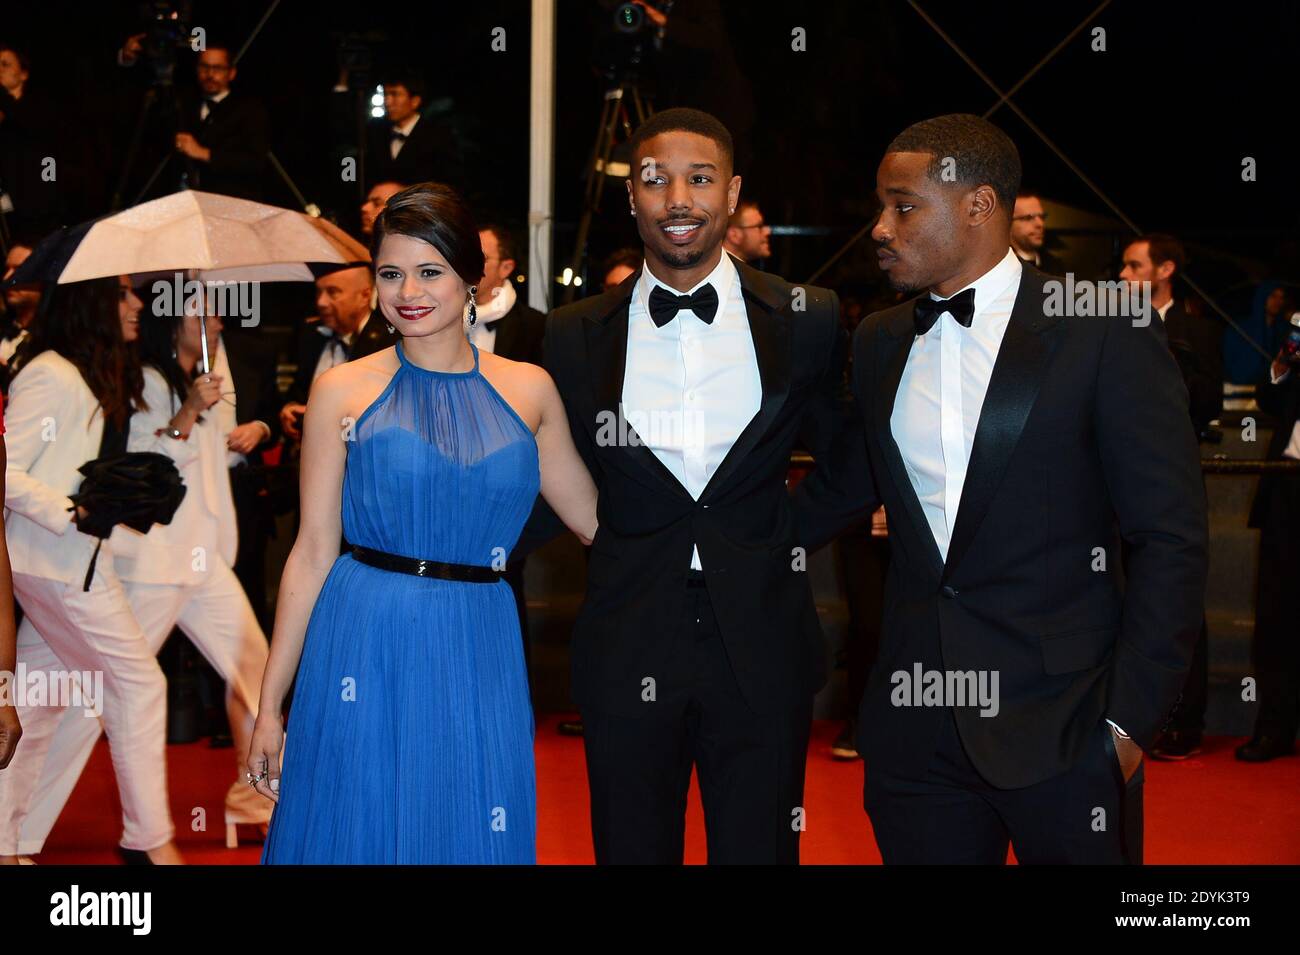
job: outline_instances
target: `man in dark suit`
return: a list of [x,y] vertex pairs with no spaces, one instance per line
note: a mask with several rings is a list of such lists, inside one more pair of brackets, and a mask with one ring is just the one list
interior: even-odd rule
[[237,73],[231,50],[225,46],[211,45],[199,54],[196,67],[201,98],[183,97],[174,146],[183,159],[186,172],[184,182],[185,187],[258,201],[262,199],[270,142],[269,120],[261,101],[232,92],[231,85]]
[[395,342],[394,334],[378,311],[371,308],[373,285],[371,272],[368,265],[334,270],[317,279],[316,317],[300,326],[296,347],[296,372],[278,416],[283,432],[296,442],[301,439],[301,423],[312,384],[316,378],[335,365],[379,351]]
[[591,546],[586,599],[576,623],[572,646],[573,692],[583,717],[597,863],[681,863],[685,807],[692,765],[699,771],[710,862],[796,863],[804,821],[803,782],[813,694],[825,683],[825,647],[785,487],[790,451],[798,437],[815,453],[830,443],[844,353],[837,298],[824,288],[798,287],[739,263],[721,249],[729,217],[740,198],[730,134],[714,117],[696,110],[672,109],[653,115],[632,137],[635,175],[628,183],[629,202],[644,246],[645,263],[615,289],[560,309],[547,322],[545,361],[565,400],[575,441],[598,485],[600,529]]
[[423,80],[413,73],[400,73],[386,79],[383,84],[385,119],[370,124],[367,131],[366,176],[371,183],[389,181],[409,184],[430,181],[445,182],[465,192],[464,173],[459,144],[449,124],[434,115],[424,113],[426,90]]
[[1182,243],[1170,235],[1154,233],[1134,239],[1124,250],[1121,280],[1133,283],[1150,283],[1151,305],[1161,318],[1168,345],[1178,364],[1189,396],[1189,409],[1195,432],[1199,438],[1222,411],[1223,387],[1222,332],[1215,322],[1189,311],[1184,300],[1173,297],[1174,284],[1180,277],[1186,258]]
[[[1168,345],[1177,362],[1188,394],[1191,422],[1198,441],[1222,411],[1223,384],[1222,335],[1216,322],[1189,311],[1184,301],[1173,296],[1174,282],[1179,278],[1186,260],[1182,244],[1172,236],[1155,233],[1136,238],[1124,251],[1120,278],[1129,283],[1149,283],[1152,307],[1161,319],[1156,328],[1163,331]],[[1184,689],[1150,755],[1158,759],[1181,760],[1200,753],[1208,694],[1208,629],[1204,616]]]
[[[1237,747],[1236,758],[1250,762],[1262,762],[1293,753],[1300,720],[1300,642],[1297,638],[1295,591],[1300,575],[1300,474],[1289,472],[1263,474],[1250,512],[1249,527],[1261,529],[1255,624],[1252,655],[1257,683],[1259,709],[1251,740]],[[1259,406],[1274,419],[1274,429],[1267,456],[1269,460],[1300,460],[1300,374],[1293,359],[1289,362],[1280,351],[1256,393]]]
[[1013,213],[1010,237],[1012,249],[1021,260],[1030,264],[1045,274],[1053,276],[1064,276],[1065,266],[1046,248],[1046,225],[1047,215],[1040,196],[1037,192],[1022,188],[1016,198]]
[[[881,213],[873,229],[881,266],[894,288],[920,296],[866,319],[853,335],[853,373],[868,457],[843,470],[874,476],[837,501],[812,485],[800,532],[810,547],[824,543],[842,523],[825,517],[883,503],[889,516],[891,550],[881,648],[860,707],[858,749],[866,760],[865,804],[886,863],[1004,863],[1010,843],[1021,863],[1141,861],[1142,750],[1149,750],[1182,686],[1201,617],[1207,562],[1206,502],[1184,389],[1175,363],[1148,318],[1083,317],[1061,300],[1060,283],[1023,264],[1008,246],[1011,214],[1020,176],[1020,158],[1009,137],[978,116],[958,115],[918,122],[893,140],[876,173]],[[1124,589],[1115,577],[1121,539],[1130,549]],[[863,442],[850,440],[844,453],[861,453]]]
[[481,226],[479,234],[485,259],[485,272],[476,286],[477,322],[470,330],[471,341],[479,348],[515,361],[542,364],[542,347],[545,328],[545,315],[529,306],[525,300],[517,294],[512,280],[518,265],[515,241],[511,231],[499,223],[489,222]]

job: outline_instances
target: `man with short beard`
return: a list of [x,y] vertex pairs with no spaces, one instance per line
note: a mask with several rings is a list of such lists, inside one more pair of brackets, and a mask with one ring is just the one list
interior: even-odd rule
[[[653,115],[633,136],[629,205],[644,246],[644,264],[614,289],[557,310],[549,318],[544,349],[547,366],[564,396],[574,438],[599,488],[599,529],[591,547],[586,598],[575,627],[572,650],[573,692],[583,719],[597,863],[682,863],[685,808],[692,767],[698,769],[710,863],[797,863],[803,808],[804,768],[814,694],[826,680],[824,644],[785,483],[790,451],[797,438],[816,454],[831,442],[833,397],[842,372],[843,340],[836,295],[822,288],[793,286],[724,254],[722,241],[741,194],[729,131],[713,117],[695,109],[671,109]],[[826,481],[831,474],[820,467],[808,481]]]

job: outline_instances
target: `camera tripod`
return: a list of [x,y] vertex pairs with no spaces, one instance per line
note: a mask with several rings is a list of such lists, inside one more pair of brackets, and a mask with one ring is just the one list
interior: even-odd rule
[[[611,159],[616,137],[621,129],[625,141],[631,136],[635,128],[644,123],[653,111],[634,80],[621,80],[606,92],[590,161],[587,168],[583,210],[578,227],[571,266],[571,275],[576,278],[581,275],[582,266],[587,256],[587,242],[593,217],[599,210],[607,176],[623,175],[611,170]],[[576,285],[571,281],[565,289],[564,298],[566,304],[573,300]],[[630,177],[635,171],[628,168],[626,176]]]

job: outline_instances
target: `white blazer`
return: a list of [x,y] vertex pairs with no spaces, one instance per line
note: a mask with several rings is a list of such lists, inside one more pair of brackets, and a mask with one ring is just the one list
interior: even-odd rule
[[[74,364],[49,349],[32,360],[13,379],[5,413],[7,462],[5,497],[6,539],[13,571],[66,582],[83,580],[98,540],[77,530],[72,521],[70,494],[78,489],[83,478],[77,468],[98,456],[104,423],[101,407]],[[153,446],[134,450],[154,450],[171,455],[179,467],[197,452],[179,440],[155,439]],[[113,545],[125,529],[119,526],[103,545],[99,559],[111,559]]]
[[170,524],[156,524],[145,534],[118,525],[112,538],[114,566],[121,580],[153,584],[185,585],[200,582],[217,560],[233,567],[238,543],[236,516],[226,461],[227,451],[220,403],[205,411],[185,441],[155,436],[155,430],[167,427],[181,404],[156,368],[144,368],[144,401],[149,410],[137,410],[131,419],[128,446],[129,451],[159,450],[158,441],[184,446],[185,459],[176,461],[187,492]]

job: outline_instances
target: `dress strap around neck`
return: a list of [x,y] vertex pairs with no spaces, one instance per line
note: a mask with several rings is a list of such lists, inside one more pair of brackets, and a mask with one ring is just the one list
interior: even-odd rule
[[419,373],[447,377],[468,377],[479,373],[480,369],[479,350],[473,343],[469,343],[473,356],[473,366],[470,370],[463,372],[447,372],[424,368],[412,362],[405,353],[403,340],[399,339],[394,347],[402,367],[408,367]]

